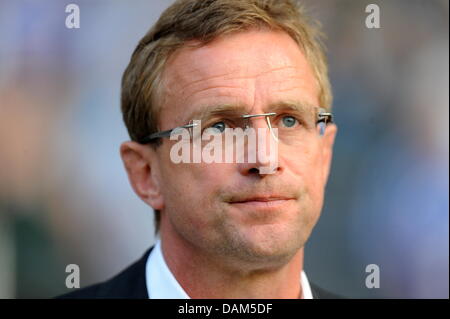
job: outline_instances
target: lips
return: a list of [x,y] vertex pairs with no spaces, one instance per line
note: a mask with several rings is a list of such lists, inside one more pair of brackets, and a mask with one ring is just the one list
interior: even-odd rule
[[281,210],[287,209],[293,202],[293,198],[275,196],[273,197],[252,197],[246,198],[242,200],[229,202],[231,206],[239,209],[240,210],[251,212],[278,212]]
[[275,186],[268,190],[269,189],[257,191],[255,186],[253,190],[246,191],[243,189],[240,193],[235,190],[226,200],[231,209],[235,210],[238,212],[246,212],[245,216],[259,216],[256,218],[261,218],[261,216],[280,216],[280,212],[291,212],[294,208],[298,197],[295,191],[286,189],[286,187],[278,187],[278,192]]
[[276,210],[284,208],[295,200],[294,196],[289,196],[277,194],[263,194],[259,193],[261,194],[242,195],[232,198],[229,202],[232,206],[239,207],[243,209],[271,210],[276,209]]
[[264,196],[265,195],[261,196],[252,196],[233,200],[229,203],[237,204],[236,203],[258,202],[262,202],[281,201],[290,200],[294,198],[290,197],[274,195]]

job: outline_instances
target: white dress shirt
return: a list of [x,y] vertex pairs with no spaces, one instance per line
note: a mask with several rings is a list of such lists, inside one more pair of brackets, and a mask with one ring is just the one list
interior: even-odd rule
[[[155,245],[148,258],[146,264],[146,283],[148,295],[150,299],[191,299],[177,281],[168,267],[164,259],[162,252],[160,239],[158,238]],[[310,284],[304,271],[302,271],[300,281],[303,293],[303,299],[313,299]]]

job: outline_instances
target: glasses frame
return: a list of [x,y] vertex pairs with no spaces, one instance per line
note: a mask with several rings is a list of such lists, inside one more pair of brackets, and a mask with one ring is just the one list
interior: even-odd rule
[[[149,135],[138,141],[141,144],[148,144],[153,142],[157,140],[157,139],[170,137],[173,132],[181,129],[192,128],[198,125],[197,123],[191,123],[184,125],[180,126],[167,130],[156,132]],[[317,118],[316,125],[321,123],[325,123],[325,126],[330,123],[333,123],[333,114],[327,111],[323,108],[318,108]],[[271,132],[272,132],[272,129],[269,117],[278,114],[274,112],[269,113],[255,114],[246,114],[239,117],[249,120],[251,118],[265,116],[266,121]],[[323,135],[324,127],[321,126],[320,135]],[[245,126],[248,127],[248,120]]]

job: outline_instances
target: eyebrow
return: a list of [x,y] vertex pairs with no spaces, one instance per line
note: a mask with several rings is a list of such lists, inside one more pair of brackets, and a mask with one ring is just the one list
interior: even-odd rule
[[306,102],[302,101],[280,101],[282,102],[271,103],[273,104],[269,105],[269,109],[274,112],[281,111],[289,110],[298,112],[299,113],[304,116],[309,115],[310,115],[312,110],[313,111],[317,112],[318,111],[318,107]]
[[[208,119],[214,116],[221,116],[226,115],[237,116],[241,115],[250,114],[247,106],[240,104],[218,104],[216,105],[208,105],[201,108],[193,112],[188,119],[189,122],[193,120],[202,120]],[[311,110],[318,110],[318,107],[306,102],[302,101],[281,101],[279,102],[271,103],[268,108],[267,112],[276,112],[290,110],[298,112],[304,116],[309,115]]]
[[200,109],[193,112],[188,119],[189,121],[196,120],[200,120],[202,121],[211,117],[219,115],[231,115],[235,116],[247,114],[249,108],[243,105],[225,104],[218,104],[216,105],[211,105],[203,107]]

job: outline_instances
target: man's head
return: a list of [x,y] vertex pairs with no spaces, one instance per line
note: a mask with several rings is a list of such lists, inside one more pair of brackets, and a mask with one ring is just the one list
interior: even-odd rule
[[[331,95],[325,58],[319,42],[319,34],[313,23],[288,1],[240,0],[189,1],[178,1],[164,12],[159,21],[140,42],[123,77],[122,90],[122,108],[126,125],[133,141],[137,141],[152,133],[186,124],[199,110],[215,105],[228,105],[245,108],[249,115],[271,112],[274,106],[295,103],[331,109]],[[175,142],[167,139],[151,145],[141,145],[135,142],[125,142],[121,148],[121,152],[133,189],[144,201],[161,213],[161,230],[168,236],[176,236],[206,253],[226,255],[234,260],[277,264],[288,259],[304,245],[322,210],[324,190],[328,176],[336,127],[330,124],[323,135],[311,134],[293,144],[279,144],[278,163],[274,174],[261,174],[261,163],[175,163],[170,160],[170,151]],[[265,125],[263,120],[259,119],[252,124],[256,127]]]

